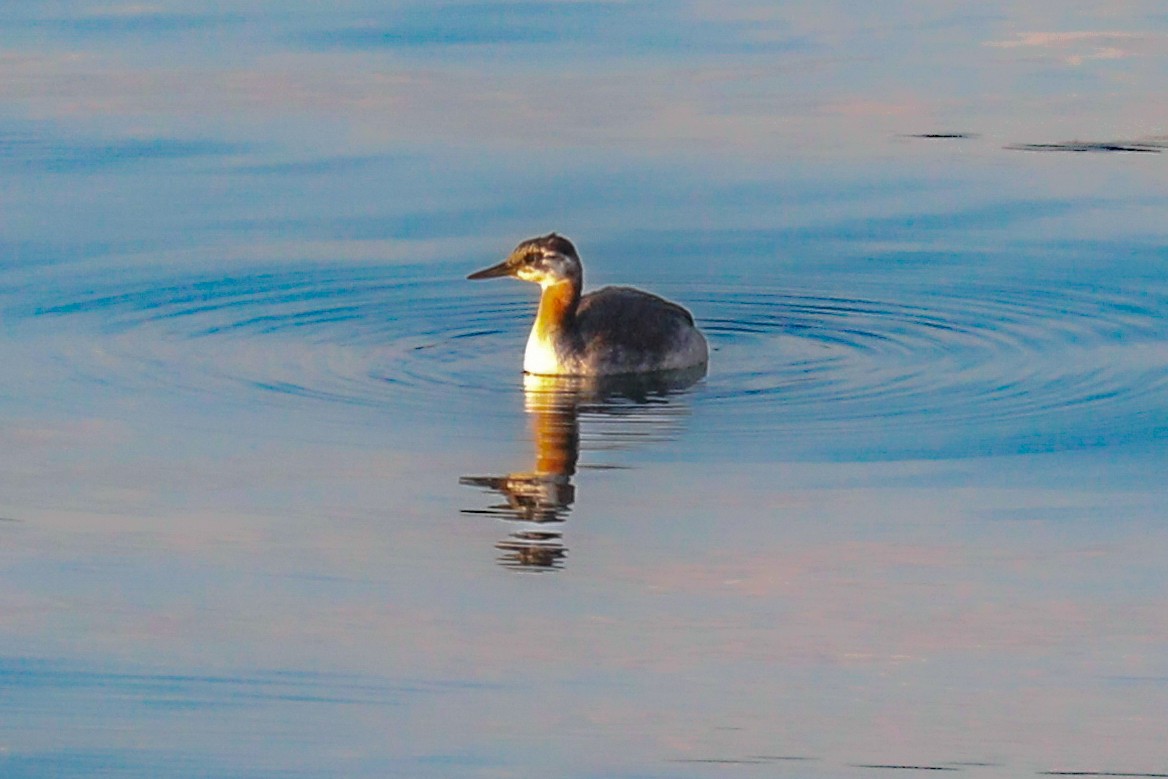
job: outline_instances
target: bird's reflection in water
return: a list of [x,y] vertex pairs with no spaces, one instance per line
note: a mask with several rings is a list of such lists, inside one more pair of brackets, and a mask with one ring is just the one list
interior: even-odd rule
[[567,554],[561,527],[576,498],[574,480],[581,447],[581,419],[585,420],[587,448],[616,449],[636,441],[670,439],[685,409],[677,400],[677,395],[705,376],[705,366],[679,371],[611,377],[524,376],[525,408],[531,422],[534,457],[534,469],[500,476],[467,476],[460,479],[461,484],[480,487],[505,499],[484,509],[466,509],[463,513],[490,516],[518,524],[497,546],[499,564],[516,571],[531,572],[555,571],[563,567]]

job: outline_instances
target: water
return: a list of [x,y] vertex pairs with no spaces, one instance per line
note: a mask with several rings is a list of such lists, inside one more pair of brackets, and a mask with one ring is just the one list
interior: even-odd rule
[[[22,2],[0,10],[0,356],[0,626],[0,765],[5,776],[889,776],[941,771],[975,776],[1166,775],[1168,541],[1168,295],[1163,82],[1168,18],[1157,4],[991,3],[973,11],[915,1],[869,10],[845,3],[766,5],[543,3],[179,5]],[[524,238],[555,229],[576,240],[590,285],[633,283],[689,306],[713,347],[709,372],[630,382],[524,381],[519,368],[537,290],[514,281],[465,282]]]

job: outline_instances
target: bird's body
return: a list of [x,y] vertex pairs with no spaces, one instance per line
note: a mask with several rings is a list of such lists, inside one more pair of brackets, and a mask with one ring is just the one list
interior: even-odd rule
[[[554,304],[549,301],[550,288],[541,295],[540,311],[528,340],[524,358],[524,371],[535,374],[602,375],[679,369],[707,362],[707,346],[687,310],[658,296],[628,287],[606,287],[581,297],[573,315],[557,315]],[[552,310],[545,316],[545,305]]]
[[655,295],[628,287],[607,287],[582,296],[582,267],[573,245],[566,239],[553,233],[521,243],[503,263],[470,275],[471,279],[511,276],[541,284],[542,293],[538,311],[524,354],[524,371],[531,374],[597,376],[677,370],[706,364],[709,355],[706,342],[687,309]]

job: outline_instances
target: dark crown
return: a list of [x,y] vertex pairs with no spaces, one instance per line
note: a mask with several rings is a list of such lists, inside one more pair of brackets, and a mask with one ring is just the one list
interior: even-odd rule
[[522,250],[545,250],[572,257],[578,257],[577,251],[570,240],[553,232],[545,236],[536,237],[522,242],[518,248]]

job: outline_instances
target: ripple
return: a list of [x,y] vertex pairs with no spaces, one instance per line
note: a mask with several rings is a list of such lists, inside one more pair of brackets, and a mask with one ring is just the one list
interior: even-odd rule
[[[1165,434],[1168,391],[1168,294],[1162,289],[1009,286],[966,283],[920,289],[854,280],[846,297],[814,290],[675,284],[670,294],[692,306],[714,349],[709,377],[686,395],[686,410],[664,398],[627,403],[629,415],[692,424],[687,412],[702,413],[703,435],[722,443],[770,441],[804,451],[945,449],[956,440],[975,450],[1058,448]],[[92,380],[138,387],[180,387],[249,403],[264,398],[481,416],[505,397],[519,397],[521,351],[535,303],[532,290],[506,285],[472,287],[431,267],[389,268],[328,268],[193,278],[65,285],[24,312],[39,322],[68,318],[92,323],[98,347],[69,356]],[[614,429],[599,435],[617,446],[623,433],[618,403],[593,416]]]
[[1168,386],[1168,338],[1164,325],[1168,302],[1163,291],[1065,288],[1055,291],[973,285],[921,291],[895,290],[900,299],[825,297],[817,294],[773,293],[727,288],[703,296],[701,309],[715,312],[706,325],[715,343],[718,370],[713,371],[705,393],[708,403],[730,407],[725,423],[742,434],[755,429],[762,435],[815,435],[872,433],[875,427],[896,426],[884,438],[958,429],[1002,436],[1072,434],[1077,424],[1097,422],[1109,413],[1121,418],[1155,411],[1163,419]]
[[[93,379],[140,388],[173,386],[251,401],[251,393],[369,406],[427,405],[435,386],[478,393],[499,393],[508,389],[492,352],[483,345],[509,330],[518,330],[531,305],[499,291],[478,294],[469,306],[461,280],[434,278],[415,269],[359,270],[335,269],[142,282],[105,289],[93,284],[91,293],[63,290],[28,313],[37,318],[79,318],[95,324],[103,344],[98,355],[70,355],[84,365]],[[511,370],[512,386],[520,371]]]

